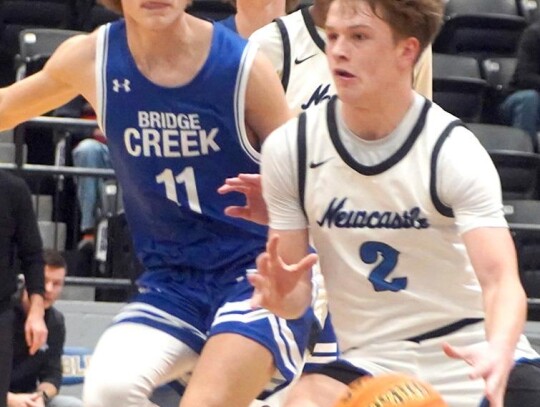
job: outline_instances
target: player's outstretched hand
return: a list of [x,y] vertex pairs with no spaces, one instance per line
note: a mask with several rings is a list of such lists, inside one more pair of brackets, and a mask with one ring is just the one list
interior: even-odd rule
[[265,308],[279,316],[286,318],[296,315],[303,312],[305,308],[302,298],[298,299],[294,298],[293,292],[304,275],[311,272],[311,269],[316,263],[319,257],[315,254],[310,254],[301,259],[297,264],[286,264],[278,254],[279,235],[273,235],[267,243],[266,252],[262,253],[257,259],[257,273],[248,274],[248,279],[255,289],[251,302],[253,308],[261,307]]
[[513,357],[513,353],[505,352],[490,345],[488,341],[473,345],[462,347],[455,347],[447,343],[443,343],[443,350],[450,358],[461,359],[468,363],[472,368],[470,375],[470,379],[484,379],[485,383],[485,395],[490,403],[490,407],[503,407],[504,397],[508,378],[511,370],[514,365]]
[[231,192],[238,192],[244,194],[246,199],[246,206],[230,206],[225,209],[225,212],[228,216],[242,218],[257,223],[265,225],[268,223],[268,216],[266,206],[262,196],[261,178],[260,174],[239,174],[237,177],[227,178],[224,184],[218,189],[218,193],[223,194]]

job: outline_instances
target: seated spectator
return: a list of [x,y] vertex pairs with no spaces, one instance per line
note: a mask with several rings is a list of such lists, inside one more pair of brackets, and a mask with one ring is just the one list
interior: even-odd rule
[[[82,238],[79,244],[80,249],[87,244],[93,244],[95,237],[96,213],[99,200],[101,187],[103,180],[98,177],[83,176],[77,179],[77,196],[81,213],[80,227]],[[72,152],[73,166],[78,167],[104,169],[111,169],[112,167],[108,146],[106,144],[106,138],[99,128],[95,128],[92,133],[91,137],[84,139],[78,143]],[[95,113],[88,104],[85,104],[81,117],[88,119],[95,119]]]
[[63,314],[52,306],[60,296],[63,286],[66,273],[66,263],[62,256],[56,251],[46,249],[44,253],[45,269],[45,293],[44,297],[45,313],[45,322],[49,333],[47,343],[32,356],[29,352],[29,348],[25,340],[25,334],[24,325],[29,306],[28,294],[24,289],[22,293],[20,303],[15,307],[13,367],[10,387],[7,399],[7,407],[82,407],[82,401],[72,396],[58,395],[62,380],[62,365],[61,361],[65,339],[65,324]]
[[13,323],[14,314],[12,298],[17,291],[17,271],[23,272],[26,281],[28,294],[26,318],[23,318],[21,324],[25,326],[26,336],[22,336],[21,343],[27,344],[27,351],[33,354],[39,350],[45,342],[47,337],[47,330],[44,320],[44,301],[43,297],[44,289],[43,262],[42,254],[43,247],[35,214],[32,205],[31,193],[24,180],[4,170],[0,170],[0,312],[0,407],[5,407],[11,374],[11,362],[13,358]]
[[[68,132],[70,139],[69,147],[75,146],[71,151],[72,164],[76,167],[103,169],[112,169],[109,152],[106,142],[106,138],[98,127],[96,128]],[[81,214],[79,227],[81,234],[81,239],[79,243],[79,250],[87,246],[93,247],[95,235],[96,215],[102,182],[101,177],[81,176],[76,179],[77,198]],[[84,98],[78,97],[55,111],[55,116],[95,120],[96,116],[94,111]],[[64,155],[69,153],[70,149],[66,145],[63,159],[62,164],[68,165],[69,160]]]
[[517,61],[516,69],[509,87],[514,91],[503,101],[500,109],[503,120],[513,126],[524,130],[530,134],[534,145],[538,152],[538,146],[537,133],[540,129],[540,20],[531,24],[524,30],[518,46]]

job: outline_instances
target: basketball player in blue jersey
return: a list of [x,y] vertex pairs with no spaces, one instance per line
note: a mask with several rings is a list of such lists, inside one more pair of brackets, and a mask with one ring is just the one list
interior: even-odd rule
[[177,378],[190,382],[181,401],[181,407],[248,406],[253,399],[286,386],[299,371],[313,320],[311,312],[291,321],[278,318],[264,310],[251,310],[250,300],[253,290],[246,277],[247,270],[254,268],[256,255],[264,250],[267,234],[266,228],[223,215],[225,206],[242,204],[242,195],[221,197],[215,191],[225,178],[240,172],[258,172],[258,148],[269,133],[288,119],[290,114],[279,82],[269,62],[244,40],[225,28],[185,14],[186,0],[110,0],[103,3],[124,14],[124,19],[101,27],[91,34],[74,37],[62,44],[39,73],[0,90],[0,127],[9,128],[63,104],[80,94],[86,98],[96,111],[101,129],[107,137],[114,169],[123,190],[124,206],[137,254],[146,269],[139,281],[139,294],[120,313],[98,343],[86,374],[83,398],[86,406],[150,406],[148,397],[154,388]]
[[[285,318],[299,317],[312,302],[311,267],[319,260],[328,290],[329,305],[342,354],[339,360],[309,377],[312,387],[303,400],[289,400],[287,407],[331,407],[345,391],[346,385],[359,376],[399,372],[415,375],[433,384],[451,407],[504,406],[536,406],[540,397],[539,357],[522,334],[526,310],[525,294],[519,280],[515,250],[502,210],[500,183],[493,163],[474,135],[455,118],[414,91],[410,80],[416,61],[439,29],[443,13],[442,0],[333,0],[327,19],[327,57],[339,97],[307,111],[274,132],[264,143],[262,157],[262,190],[268,207],[270,230],[267,252],[257,258],[258,272],[248,277],[256,288],[251,306],[265,308]],[[229,213],[265,221],[256,190],[247,185],[248,208],[228,208]],[[318,254],[307,254],[309,241],[313,242]]]

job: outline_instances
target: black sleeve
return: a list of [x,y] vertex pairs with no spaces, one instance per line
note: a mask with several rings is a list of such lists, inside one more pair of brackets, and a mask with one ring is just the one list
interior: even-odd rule
[[534,24],[524,31],[518,48],[517,63],[513,86],[519,89],[534,89],[540,91],[540,25]]
[[54,308],[48,309],[47,321],[47,325],[49,332],[47,341],[48,347],[47,351],[45,353],[45,360],[39,374],[39,382],[41,383],[46,382],[52,384],[59,390],[61,386],[62,378],[62,357],[66,334],[64,317],[59,311]]
[[44,294],[44,273],[43,246],[35,214],[33,208],[30,191],[24,180],[17,179],[15,195],[16,205],[14,209],[14,214],[16,218],[16,226],[15,235],[17,255],[21,263],[21,270],[25,276],[26,286],[29,294]]

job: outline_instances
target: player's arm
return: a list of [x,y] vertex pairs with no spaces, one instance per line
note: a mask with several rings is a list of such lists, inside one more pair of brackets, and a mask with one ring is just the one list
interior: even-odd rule
[[89,41],[89,36],[81,35],[69,39],[60,46],[47,62],[42,70],[26,78],[0,90],[0,130],[12,128],[18,124],[34,117],[50,111],[57,107],[66,103],[81,92],[76,87],[78,83],[91,82],[89,78],[82,80],[82,75],[89,74],[93,75],[93,54],[87,49],[92,46],[92,41]]
[[280,82],[269,61],[261,52],[257,52],[249,76],[246,93],[246,125],[250,134],[254,134],[254,140],[260,145],[271,132],[291,118],[292,114],[288,107],[283,89]]
[[269,239],[266,252],[257,261],[258,273],[250,278],[255,287],[254,305],[260,305],[285,318],[295,318],[301,315],[310,304],[312,299],[311,270],[317,259],[317,255],[308,255],[308,224],[299,202],[296,155],[295,153],[297,120],[292,120],[272,133],[263,146],[261,165],[263,195],[268,207],[270,218],[270,226]]
[[451,207],[475,272],[482,289],[485,318],[487,343],[468,347],[454,347],[446,345],[445,350],[449,356],[463,359],[472,366],[471,377],[485,379],[485,393],[493,407],[501,407],[508,376],[513,365],[513,360],[516,344],[523,330],[526,316],[526,297],[519,279],[515,247],[502,211],[501,188],[496,168],[485,150],[471,132],[463,128],[455,129],[441,150],[438,172],[438,177],[445,177],[439,181],[442,201]]

